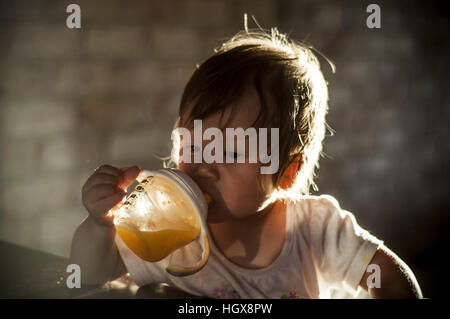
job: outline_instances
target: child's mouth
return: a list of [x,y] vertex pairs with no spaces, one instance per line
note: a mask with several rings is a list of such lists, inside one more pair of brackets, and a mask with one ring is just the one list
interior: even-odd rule
[[214,205],[214,201],[211,196],[207,193],[204,193],[206,203],[207,203],[208,208],[212,207]]

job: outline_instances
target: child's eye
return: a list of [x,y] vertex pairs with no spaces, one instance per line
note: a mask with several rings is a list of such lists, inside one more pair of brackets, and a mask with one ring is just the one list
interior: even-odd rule
[[200,147],[193,145],[186,145],[188,146],[184,146],[183,149],[188,150],[190,149],[191,153],[194,153],[200,150]]

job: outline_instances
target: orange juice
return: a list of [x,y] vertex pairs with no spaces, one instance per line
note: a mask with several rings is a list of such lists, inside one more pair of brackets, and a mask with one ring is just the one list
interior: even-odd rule
[[156,231],[141,231],[136,228],[122,227],[120,225],[116,225],[116,229],[119,235],[124,242],[136,255],[145,260],[151,262],[155,262],[164,258],[172,252],[181,247],[188,244],[200,235],[200,229],[182,230],[169,229]]

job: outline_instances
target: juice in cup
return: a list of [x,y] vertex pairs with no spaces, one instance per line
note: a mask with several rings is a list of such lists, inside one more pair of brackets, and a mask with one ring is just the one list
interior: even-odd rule
[[206,223],[207,207],[207,201],[211,200],[208,194],[203,194],[191,178],[178,170],[172,169],[163,169],[156,171],[143,171],[137,179],[139,183],[123,203],[110,211],[114,218],[114,223],[117,233],[124,243],[135,255],[148,262],[158,262],[176,250],[197,239],[202,249],[202,258],[195,266],[181,265],[170,265],[165,269],[173,275],[180,276],[190,275],[200,270],[207,262],[209,255],[209,246]]
[[151,262],[159,261],[177,249],[190,243],[200,235],[200,229],[183,230],[169,229],[154,231],[141,231],[136,228],[123,225],[116,225],[116,229],[119,235],[127,246],[138,256],[144,260]]

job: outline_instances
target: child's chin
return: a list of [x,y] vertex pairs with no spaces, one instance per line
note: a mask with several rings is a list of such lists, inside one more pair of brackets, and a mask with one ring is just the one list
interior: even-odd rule
[[208,211],[207,222],[207,223],[214,224],[222,223],[230,220],[230,216],[225,213],[222,211],[216,209],[212,209]]
[[208,212],[207,223],[212,224],[217,224],[227,222],[234,222],[243,221],[247,218],[245,217],[240,217],[236,216],[226,211],[212,210]]
[[228,219],[222,216],[221,216],[214,214],[208,214],[207,221],[207,223],[214,224],[222,223],[227,221]]

